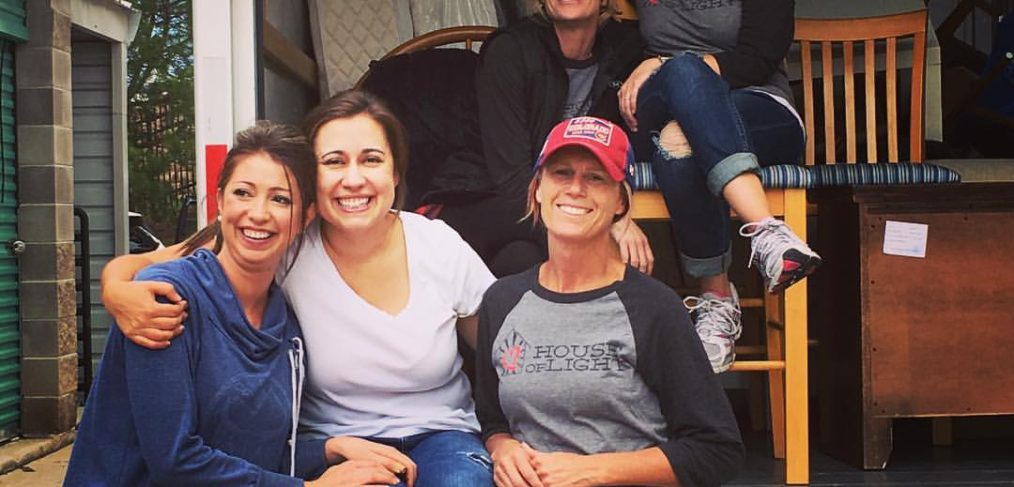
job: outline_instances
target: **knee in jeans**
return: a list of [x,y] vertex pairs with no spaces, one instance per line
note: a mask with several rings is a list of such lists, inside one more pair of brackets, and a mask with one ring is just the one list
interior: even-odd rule
[[676,121],[669,121],[660,132],[658,138],[658,147],[671,158],[675,158],[679,159],[688,157],[692,155],[692,149],[681,128]]
[[661,67],[659,72],[666,77],[667,82],[692,82],[705,74],[710,75],[714,74],[710,67],[699,57],[693,54],[683,54],[674,57],[666,61]]

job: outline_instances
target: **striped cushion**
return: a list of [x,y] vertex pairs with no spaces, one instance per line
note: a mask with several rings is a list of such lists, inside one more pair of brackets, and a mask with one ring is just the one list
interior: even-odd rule
[[811,173],[805,166],[787,164],[785,165],[777,165],[762,167],[760,171],[760,176],[763,187],[780,189],[791,188],[813,188],[813,181]]
[[[764,188],[808,188],[863,185],[892,185],[915,184],[954,183],[960,182],[960,174],[948,168],[928,163],[915,164],[911,163],[891,163],[869,164],[849,164],[818,165],[810,167],[794,165],[779,165],[764,167],[759,171]],[[639,162],[634,165],[633,186],[635,190],[658,190],[657,183],[649,162]]]
[[859,163],[851,164],[816,165],[810,169],[814,182],[814,187],[825,187],[867,185],[896,185],[946,183],[955,183],[960,182],[960,176],[957,172],[945,167],[927,163],[883,163],[871,164]]
[[[813,187],[811,173],[805,167],[796,165],[777,165],[762,168],[760,172],[762,183],[766,188],[808,188]],[[635,190],[658,190],[657,182],[653,173],[650,162],[639,162],[634,165],[633,186]]]
[[658,188],[650,162],[636,162],[633,166],[633,175],[631,183],[634,190],[657,190]]

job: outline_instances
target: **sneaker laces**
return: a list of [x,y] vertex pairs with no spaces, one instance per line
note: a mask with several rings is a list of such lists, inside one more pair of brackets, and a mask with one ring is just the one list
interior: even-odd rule
[[691,312],[698,311],[698,318],[695,322],[699,335],[729,337],[738,338],[742,328],[737,326],[741,312],[732,299],[707,298],[695,296],[686,296],[683,301],[684,306]]
[[[742,225],[739,230],[740,236],[751,238],[751,252],[748,264],[748,269],[756,260],[757,254],[764,255],[782,255],[797,243],[792,233],[788,231],[782,231],[785,227],[785,222],[769,217],[761,221]],[[780,267],[784,264],[778,259],[766,259],[764,273],[768,276],[773,276],[780,272]],[[761,238],[752,238],[765,233]]]

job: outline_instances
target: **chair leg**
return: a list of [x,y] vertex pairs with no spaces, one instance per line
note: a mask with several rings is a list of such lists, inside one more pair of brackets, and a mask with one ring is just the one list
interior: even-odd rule
[[[808,352],[807,315],[807,281],[804,280],[788,288],[784,293],[785,359],[786,415],[786,484],[809,484]],[[805,190],[786,190],[785,221],[801,239],[806,240],[806,205]]]
[[[785,459],[785,440],[786,436],[785,423],[785,401],[784,370],[773,370],[768,372],[769,398],[771,417],[771,427],[773,446],[773,457],[780,459]],[[778,296],[766,295],[765,300],[766,335],[767,351],[768,360],[784,360],[782,340],[785,338],[783,330],[773,324],[782,322]]]

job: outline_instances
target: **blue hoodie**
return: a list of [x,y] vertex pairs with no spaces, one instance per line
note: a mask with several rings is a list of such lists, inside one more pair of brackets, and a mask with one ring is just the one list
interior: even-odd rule
[[131,486],[166,485],[240,485],[277,486],[302,485],[303,481],[278,472],[289,471],[292,434],[304,370],[299,327],[278,286],[271,286],[261,329],[252,328],[214,253],[199,249],[194,255],[144,269],[135,279],[169,282],[190,303],[184,332],[164,350],[148,350],[132,343],[113,325],[100,368],[86,405],[64,485],[108,485]]

